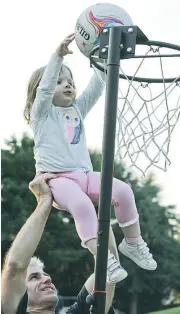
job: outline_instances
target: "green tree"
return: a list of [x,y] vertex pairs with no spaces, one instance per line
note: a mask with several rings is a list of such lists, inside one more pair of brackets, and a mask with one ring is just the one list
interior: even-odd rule
[[[140,215],[140,219],[143,237],[148,244],[158,263],[158,269],[154,272],[150,272],[142,270],[129,260],[120,256],[123,265],[128,271],[129,275],[127,279],[122,282],[116,290],[116,303],[120,302],[119,308],[126,313],[135,314],[146,313],[153,310],[161,308],[161,302],[164,297],[167,297],[171,289],[180,290],[180,276],[178,264],[180,257],[180,248],[179,248],[177,224],[179,223],[172,206],[165,207],[160,205],[158,194],[159,194],[159,189],[154,183],[153,177],[149,177],[143,183],[134,178],[130,172],[126,171],[122,164],[115,163],[114,173],[115,177],[131,184],[133,190],[135,194],[136,202]],[[69,214],[53,209],[49,218],[46,228],[39,246],[36,253],[45,263],[46,267],[46,271],[50,273],[54,282],[62,295],[76,295],[81,286],[93,269],[93,260],[91,254],[86,250],[81,247],[80,242],[75,230],[73,219]],[[36,201],[34,197],[28,189],[28,184],[34,176],[35,170],[33,155],[33,141],[25,135],[19,143],[14,137],[8,142],[6,149],[2,149],[2,260],[12,241],[19,230],[29,216],[36,205]],[[92,162],[95,170],[100,172],[101,164],[101,154],[94,151],[91,155]],[[117,224],[116,223],[113,227],[116,236],[117,244],[119,244],[123,236]],[[112,210],[112,216],[114,219],[114,214]],[[68,219],[68,224],[64,218]]]
[[[140,216],[141,229],[143,237],[156,259],[158,264],[157,270],[153,272],[143,270],[138,267],[131,261],[122,256],[120,256],[123,266],[128,270],[129,278],[122,283],[116,295],[120,295],[121,309],[127,313],[134,314],[146,313],[162,307],[161,303],[163,299],[168,297],[172,289],[179,291],[180,287],[180,275],[179,271],[180,249],[179,243],[176,239],[178,232],[177,226],[178,224],[178,220],[174,212],[174,206],[169,206],[165,207],[160,205],[158,195],[160,191],[158,187],[154,183],[153,177],[149,177],[141,186],[138,182],[133,181],[132,187],[135,192],[136,203]],[[121,241],[122,235],[120,235],[117,224],[114,228],[114,230],[118,244]]]

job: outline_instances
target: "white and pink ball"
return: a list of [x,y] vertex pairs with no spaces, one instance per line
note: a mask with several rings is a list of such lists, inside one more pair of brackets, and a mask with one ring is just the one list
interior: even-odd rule
[[129,26],[133,24],[131,19],[125,10],[113,4],[107,3],[102,3],[94,5],[89,7],[84,11],[82,12],[77,21],[75,29],[75,37],[76,43],[81,52],[88,58],[92,49],[97,46],[100,42],[100,35],[102,27],[108,27],[113,24],[117,24]]

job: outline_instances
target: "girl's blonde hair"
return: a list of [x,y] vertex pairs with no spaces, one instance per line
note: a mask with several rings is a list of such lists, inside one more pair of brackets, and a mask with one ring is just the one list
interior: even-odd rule
[[[28,84],[27,93],[26,104],[24,110],[24,117],[28,124],[30,123],[30,115],[34,100],[35,100],[36,95],[36,91],[42,78],[43,74],[45,70],[46,66],[44,66],[39,68],[35,71],[34,71],[29,80]],[[73,81],[73,77],[72,72],[69,68],[68,66],[63,64],[62,68],[67,68],[69,71],[72,79]]]

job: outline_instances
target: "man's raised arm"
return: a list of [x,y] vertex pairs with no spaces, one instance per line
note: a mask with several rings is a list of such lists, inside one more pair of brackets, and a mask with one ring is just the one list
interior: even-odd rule
[[50,179],[56,178],[56,176],[50,173],[46,173],[38,176],[29,184],[29,189],[33,192],[37,199],[38,203],[37,207],[31,215],[27,220],[15,238],[9,251],[7,254],[2,272],[1,286],[1,298],[2,310],[3,314],[12,314],[16,313],[19,303],[24,294],[26,290],[26,276],[27,268],[29,264],[31,257],[33,256],[42,236],[45,226],[51,210],[52,204],[52,195],[48,185],[47,185],[46,181]]

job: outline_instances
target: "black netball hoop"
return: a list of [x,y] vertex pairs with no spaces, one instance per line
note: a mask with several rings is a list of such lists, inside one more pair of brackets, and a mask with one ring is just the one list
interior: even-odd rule
[[[121,53],[120,60],[127,59],[135,59],[142,58],[140,59],[161,58],[167,58],[180,57],[180,50],[180,46],[169,43],[158,41],[153,41],[149,40],[139,28],[138,26],[115,26],[121,30],[122,34],[122,40],[120,45]],[[102,28],[101,33],[100,41],[100,45],[95,47],[90,54],[90,59],[91,65],[93,65],[99,70],[103,72],[107,71],[103,65],[102,60],[106,60],[108,58],[109,44],[109,40],[110,28]],[[120,73],[118,78],[125,79],[130,81],[132,80],[137,82],[148,83],[163,83],[180,82],[180,70],[179,72],[179,76],[170,78],[153,78],[143,77],[124,75]],[[164,48],[171,49],[172,53],[153,55],[154,54],[148,55],[135,55],[135,49],[137,45],[142,46],[149,46],[153,52],[157,52],[160,48]]]
[[[130,86],[134,82],[147,83],[161,83],[165,86],[165,83],[176,83],[179,87],[180,77],[180,66],[179,69],[179,74],[177,77],[169,78],[164,77],[160,78],[156,78],[138,77],[136,72],[134,76],[130,76],[123,73],[119,73],[120,65],[120,61],[124,59],[139,58],[144,58],[180,57],[180,46],[156,41],[150,41],[137,26],[118,26],[120,25],[107,28],[101,28],[100,45],[96,47],[91,51],[90,58],[91,65],[103,72],[106,72],[106,88],[105,111],[103,142],[102,167],[101,174],[101,185],[99,206],[98,223],[99,221],[95,278],[95,285],[93,294],[88,296],[87,302],[91,304],[91,313],[96,314],[104,314],[105,302],[106,281],[107,267],[108,246],[109,230],[111,214],[111,206],[112,188],[115,148],[116,127],[117,107],[118,100],[119,80],[121,86],[121,79],[127,80]],[[172,53],[164,55],[153,56],[145,55],[136,55],[136,45],[145,45],[149,47],[152,52],[157,51],[161,47],[172,49]],[[102,64],[104,60],[105,65]],[[167,92],[165,89],[165,95]]]

